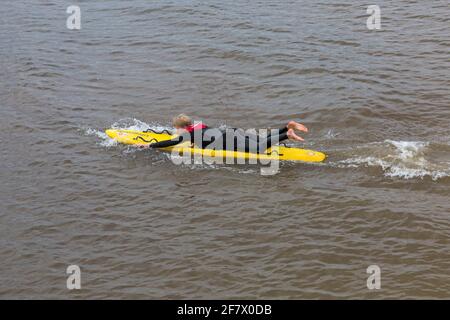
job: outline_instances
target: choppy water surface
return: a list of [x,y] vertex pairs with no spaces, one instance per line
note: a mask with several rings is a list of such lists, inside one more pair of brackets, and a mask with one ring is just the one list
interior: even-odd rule
[[[82,11],[82,30],[73,32],[66,27],[68,1],[33,1],[10,1],[1,12],[0,139],[2,143],[0,167],[0,298],[441,298],[450,298],[450,130],[449,1],[377,1],[382,11],[382,31],[368,31],[366,7],[354,1],[164,1],[78,1]],[[282,125],[289,119],[300,119],[311,129],[304,147],[326,152],[330,158],[322,165],[285,163],[276,176],[261,176],[256,166],[176,166],[164,152],[139,151],[112,143],[102,132],[106,127],[137,128],[168,127],[172,116],[183,111],[212,125],[254,128]],[[82,290],[73,293],[66,290],[66,266],[77,263],[82,269]],[[374,263],[382,269],[382,289],[376,292],[366,289],[366,268]]]

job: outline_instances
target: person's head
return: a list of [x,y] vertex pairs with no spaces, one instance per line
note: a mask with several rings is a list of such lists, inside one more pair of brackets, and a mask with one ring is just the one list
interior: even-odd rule
[[179,115],[173,118],[173,124],[174,128],[179,129],[183,129],[191,125],[192,125],[192,119],[188,116],[184,114],[179,114]]

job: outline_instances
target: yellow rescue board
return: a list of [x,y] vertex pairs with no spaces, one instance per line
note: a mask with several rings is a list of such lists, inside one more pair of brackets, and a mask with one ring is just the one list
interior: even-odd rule
[[[278,160],[309,162],[323,162],[327,156],[323,153],[311,150],[281,146],[274,146],[266,150],[265,154],[248,153],[244,152],[206,149],[196,147],[192,148],[188,142],[174,146],[160,149],[167,151],[178,152],[180,155],[188,153],[192,155],[201,155],[205,157],[212,157],[242,159]],[[148,144],[171,139],[176,136],[165,132],[159,133],[151,131],[145,132],[133,130],[115,129],[108,129],[105,133],[111,138],[123,144],[131,145],[136,144]]]

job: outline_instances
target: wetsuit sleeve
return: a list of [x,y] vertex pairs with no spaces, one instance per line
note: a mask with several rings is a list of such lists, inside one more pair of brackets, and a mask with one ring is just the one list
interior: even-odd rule
[[278,129],[274,129],[270,130],[268,136],[266,137],[269,137],[272,133],[273,130],[274,132],[274,134],[277,135],[281,135],[285,133],[287,133],[288,129],[286,125],[285,127]]
[[166,140],[150,144],[149,147],[154,148],[164,148],[174,146],[184,141],[183,136],[180,136],[170,140]]
[[151,144],[150,145],[151,148],[164,148],[174,146],[183,142],[192,140],[192,136],[190,133],[185,133],[183,134],[170,140],[165,140]]

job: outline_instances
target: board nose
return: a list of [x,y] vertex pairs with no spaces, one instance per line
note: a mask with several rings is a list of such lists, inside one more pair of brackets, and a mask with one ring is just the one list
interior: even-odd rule
[[117,138],[120,134],[121,133],[116,130],[112,129],[107,129],[106,131],[105,129],[105,134],[111,138],[113,139]]

